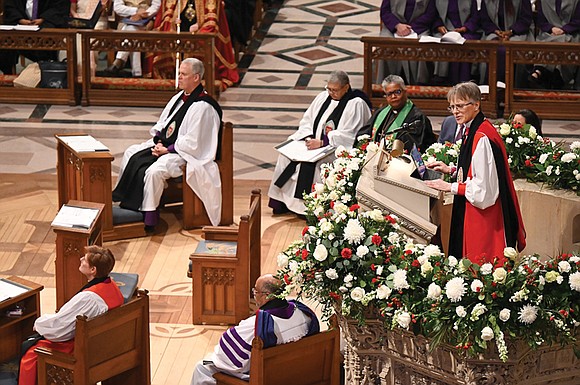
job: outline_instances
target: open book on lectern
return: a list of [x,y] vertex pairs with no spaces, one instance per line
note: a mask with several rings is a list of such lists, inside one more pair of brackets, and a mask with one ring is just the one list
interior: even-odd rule
[[88,208],[69,205],[65,204],[61,208],[52,222],[50,226],[55,226],[86,229],[89,229],[99,213],[99,209]]
[[311,150],[308,149],[304,140],[298,140],[290,139],[274,147],[277,151],[291,160],[297,162],[308,162],[313,163],[322,159],[335,151],[335,147],[330,145]]

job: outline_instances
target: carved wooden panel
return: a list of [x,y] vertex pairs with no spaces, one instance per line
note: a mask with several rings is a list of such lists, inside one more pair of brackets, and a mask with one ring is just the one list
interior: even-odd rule
[[46,366],[46,380],[47,384],[71,385],[74,384],[73,375],[73,371],[62,367],[48,364]]
[[235,269],[231,268],[223,268],[203,267],[202,270],[203,285],[207,285],[216,286],[216,285],[223,286],[233,286],[235,283]]

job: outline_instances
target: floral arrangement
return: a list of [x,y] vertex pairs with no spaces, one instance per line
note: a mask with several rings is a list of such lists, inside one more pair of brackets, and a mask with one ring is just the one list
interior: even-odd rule
[[505,144],[511,171],[515,177],[521,177],[533,182],[544,183],[553,189],[570,189],[580,195],[580,141],[573,142],[567,152],[563,144],[558,144],[553,141],[538,135],[535,128],[528,124],[522,125],[518,123],[503,123],[496,126]]
[[[457,166],[461,143],[460,139],[457,143],[446,142],[445,144],[437,143],[432,144],[422,155],[423,159],[426,163],[430,163],[436,161],[441,161],[450,166]],[[450,176],[445,174],[445,180],[450,182]]]
[[508,360],[507,338],[521,338],[534,348],[544,343],[574,343],[580,323],[580,256],[565,253],[544,263],[535,256],[518,257],[518,253],[510,247],[504,251],[508,261],[502,266],[473,263],[467,259],[459,260],[452,256],[446,257],[437,246],[416,244],[401,232],[396,217],[383,215],[379,210],[362,212],[355,198],[356,185],[365,164],[378,149],[365,138],[361,148],[351,150],[337,149],[337,159],[322,170],[322,181],[306,199],[308,225],[303,229],[302,238],[292,244],[278,256],[279,276],[286,284],[284,296],[294,291],[298,296],[318,301],[321,305],[324,318],[336,312],[363,322],[368,316],[379,316],[388,329],[402,328],[430,338],[433,346],[445,342],[470,355],[485,352],[494,342],[501,360]]

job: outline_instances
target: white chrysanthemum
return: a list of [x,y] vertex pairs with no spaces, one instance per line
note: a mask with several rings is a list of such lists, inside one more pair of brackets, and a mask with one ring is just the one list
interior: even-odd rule
[[487,326],[483,328],[481,332],[481,336],[482,340],[487,341],[492,340],[494,337],[494,333],[492,329],[488,326]]
[[480,273],[483,275],[488,275],[492,273],[493,269],[493,265],[490,263],[486,263],[482,265],[480,269]]
[[401,312],[395,315],[396,321],[398,325],[402,328],[407,329],[409,326],[411,322],[411,317],[409,313],[404,311]]
[[387,285],[382,285],[377,288],[377,291],[376,295],[378,299],[385,299],[389,297],[392,291]]
[[569,281],[571,289],[575,290],[576,291],[580,291],[580,272],[576,272],[569,275]]
[[511,310],[506,308],[505,308],[501,310],[499,314],[499,317],[501,321],[506,322],[508,321],[511,315]]
[[456,309],[456,313],[459,317],[464,318],[467,314],[466,310],[465,310],[464,306],[458,306]]
[[288,256],[282,253],[279,253],[277,257],[277,263],[278,267],[283,269],[284,268],[288,266],[289,259]]
[[544,164],[545,162],[548,158],[549,154],[541,154],[539,158],[539,162],[540,164]]
[[393,273],[393,286],[395,290],[399,290],[406,289],[410,287],[408,282],[407,281],[407,271],[405,270],[399,269]]
[[571,266],[569,262],[567,261],[560,261],[558,264],[558,268],[561,273],[566,273],[570,271],[571,270]]
[[317,245],[314,251],[313,256],[316,260],[321,262],[326,260],[328,255],[328,252],[325,246],[321,244],[320,244],[318,245]]
[[453,302],[457,302],[461,300],[466,291],[465,283],[463,278],[459,277],[455,277],[448,281],[445,286],[446,296]]
[[483,282],[481,280],[477,279],[475,279],[471,284],[470,286],[472,291],[477,293],[481,292],[484,286]]
[[359,219],[349,219],[348,223],[344,230],[344,236],[346,240],[353,244],[357,244],[364,239],[365,235],[365,231],[358,220]]
[[356,251],[356,255],[362,258],[363,257],[369,253],[369,249],[368,247],[364,245],[359,245],[361,246],[358,246]]
[[525,324],[532,324],[536,319],[538,310],[536,306],[531,305],[527,304],[522,307],[519,312],[519,318],[518,316],[519,321]]
[[352,289],[350,295],[351,298],[355,301],[359,302],[363,299],[365,295],[365,291],[364,289],[360,287],[355,287],[357,288]]
[[562,154],[561,161],[564,163],[569,163],[575,160],[577,156],[573,153],[567,153],[563,155]]
[[436,300],[440,298],[442,294],[442,290],[440,286],[433,282],[429,285],[428,289],[427,298]]
[[335,269],[331,268],[327,270],[326,269],[325,274],[329,279],[334,280],[338,278],[339,277],[338,274]]
[[439,247],[435,245],[431,245],[431,244],[425,247],[423,251],[423,254],[428,257],[436,256],[440,256],[441,255],[441,251]]

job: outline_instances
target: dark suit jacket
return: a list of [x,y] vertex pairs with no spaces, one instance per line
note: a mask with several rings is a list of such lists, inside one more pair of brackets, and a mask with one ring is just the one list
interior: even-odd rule
[[[38,11],[38,17],[45,20],[41,26],[43,28],[67,28],[67,17],[70,11],[70,0],[39,0]],[[29,19],[26,13],[26,0],[4,0],[4,24],[15,25],[22,19]]]
[[455,139],[457,124],[454,116],[447,116],[443,121],[441,125],[441,131],[438,139],[438,143],[443,143],[448,142],[455,143]]

